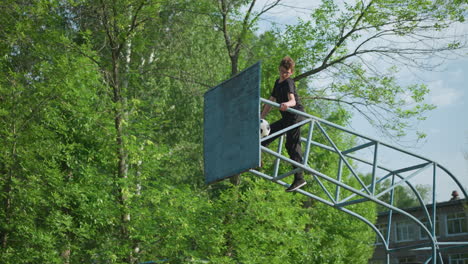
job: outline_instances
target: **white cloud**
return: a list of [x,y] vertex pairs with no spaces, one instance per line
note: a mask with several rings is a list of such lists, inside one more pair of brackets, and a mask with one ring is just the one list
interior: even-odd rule
[[454,88],[448,87],[446,85],[443,80],[440,80],[429,83],[429,87],[431,91],[429,100],[430,99],[431,103],[439,107],[443,107],[446,106],[451,105],[460,101],[462,101],[463,93],[463,92]]

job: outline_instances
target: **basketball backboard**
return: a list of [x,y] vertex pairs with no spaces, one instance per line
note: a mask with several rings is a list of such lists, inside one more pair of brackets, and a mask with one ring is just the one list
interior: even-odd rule
[[260,136],[259,129],[260,117],[259,113],[260,109],[260,91],[261,65],[259,61],[230,79],[216,86],[205,93],[204,98],[204,168],[205,180],[207,184],[216,182],[230,177],[252,168],[258,167],[260,162]]

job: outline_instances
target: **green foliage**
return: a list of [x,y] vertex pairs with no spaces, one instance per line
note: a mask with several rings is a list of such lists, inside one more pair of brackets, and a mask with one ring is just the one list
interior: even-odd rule
[[[431,186],[427,185],[419,184],[415,184],[412,189],[409,185],[400,185],[394,188],[393,195],[393,206],[400,208],[408,208],[413,207],[422,206],[417,194],[416,195],[415,190],[419,195],[423,204],[428,204],[432,195],[431,192],[432,191]],[[384,191],[391,187],[391,181],[388,179],[376,185],[376,192],[379,193]],[[391,192],[387,192],[382,196],[381,200],[391,205]],[[361,177],[368,186],[371,182],[372,177],[370,173]],[[388,211],[388,209],[384,207],[379,205],[377,209],[379,212],[384,211]]]
[[[244,175],[241,185],[233,186],[225,182],[206,187],[203,180],[202,139],[203,93],[235,72],[262,59],[262,97],[268,97],[277,74],[278,62],[286,53],[297,59],[296,76],[339,59],[350,52],[349,44],[363,36],[357,32],[337,46],[340,30],[365,7],[360,2],[343,12],[333,1],[326,1],[312,14],[312,18],[286,30],[273,29],[260,35],[256,33],[257,13],[252,13],[247,27],[243,24],[246,7],[251,1],[225,1],[230,7],[227,21],[233,46],[240,43],[236,54],[229,54],[221,27],[220,5],[212,1],[77,0],[61,1],[6,1],[0,3],[0,51],[0,155],[0,258],[3,263],[126,263],[165,260],[169,263],[364,263],[372,253],[373,234],[365,224],[339,211],[299,195],[291,195],[269,182]],[[370,74],[364,64],[354,61],[345,65],[336,62],[333,67],[342,74],[328,87],[332,91],[370,102],[376,106],[394,109],[395,119],[388,122],[370,119],[403,134],[407,126],[402,120],[419,117],[433,106],[423,104],[427,89],[424,85],[401,86],[396,79],[397,68],[390,67],[383,78]],[[455,0],[437,9],[431,1],[411,1],[404,3],[380,0],[370,6],[360,26],[382,28],[391,16],[397,22],[398,34],[412,33],[417,27],[412,20],[419,15],[430,13],[438,18],[437,28],[446,29],[445,20],[463,20]],[[309,88],[310,83],[304,78],[296,83],[308,112],[342,125],[349,121],[351,115],[345,103],[315,100],[327,96],[326,92]],[[337,169],[337,159],[324,151],[314,150],[311,165],[327,173]],[[375,206],[362,204],[351,208],[368,219],[375,217]],[[329,130],[339,147],[345,149],[354,140]],[[307,190],[321,197],[327,196],[311,177]],[[359,185],[346,171],[344,175],[349,184]],[[446,47],[452,50],[460,47],[460,43],[452,42]],[[406,105],[402,93],[410,97],[414,105]],[[326,142],[324,137],[317,136],[316,141]],[[266,158],[267,170],[273,160]],[[327,57],[333,46],[336,52]],[[335,187],[324,183],[327,190]]]
[[[320,108],[328,108],[327,102],[332,102],[335,107],[342,107],[362,115],[385,135],[397,139],[405,135],[436,106],[424,102],[429,90],[422,84],[406,84],[401,80],[395,79],[400,67],[404,69],[411,67],[426,69],[433,69],[442,64],[433,56],[437,53],[440,58],[450,58],[452,49],[465,49],[457,37],[438,36],[438,32],[448,28],[452,25],[464,21],[467,5],[460,2],[448,1],[393,1],[389,0],[346,2],[340,5],[330,0],[326,0],[312,12],[309,19],[301,20],[296,25],[287,25],[284,30],[274,30],[264,33],[259,40],[260,53],[265,52],[264,57],[271,58],[273,62],[278,60],[277,56],[288,54],[297,59],[298,68],[295,78],[299,83],[302,98],[320,112]],[[424,137],[424,133],[415,129],[417,138]],[[274,47],[268,50],[264,48],[266,43]],[[414,39],[410,43],[406,39]]]
[[[421,203],[417,197],[417,196],[409,186],[399,186],[395,188],[394,195],[394,206],[401,208],[407,208],[421,206]],[[431,196],[431,187],[426,185],[421,185],[419,184],[414,187],[421,197],[424,204],[428,203]],[[386,201],[390,204],[390,194],[386,194],[382,199]],[[387,209],[379,208],[380,211],[387,211]],[[381,188],[385,188],[385,183]]]

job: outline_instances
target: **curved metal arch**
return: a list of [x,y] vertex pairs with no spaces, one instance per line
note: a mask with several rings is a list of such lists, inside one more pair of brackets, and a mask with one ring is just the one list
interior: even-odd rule
[[[430,218],[429,213],[420,194],[414,186],[409,181],[405,181],[406,185],[411,189],[416,196],[421,207],[425,213],[427,218],[429,219],[431,225],[432,227],[432,221]],[[394,175],[398,177],[403,181],[404,177],[397,173],[394,173],[394,171],[383,166],[379,165],[377,167],[386,171],[390,173],[386,175],[377,181],[376,183],[379,183],[387,179],[391,176]],[[357,158],[348,154],[344,155],[352,159],[365,163],[372,166],[372,162]],[[334,150],[327,148],[324,149],[335,152],[334,151]],[[323,145],[321,145],[317,147],[319,147],[324,148]],[[303,137],[301,141],[306,141]],[[353,198],[350,195],[349,198]]]
[[[438,244],[436,239],[423,223],[422,223],[414,216],[398,208],[360,192],[345,184],[337,181],[321,173],[283,156],[262,146],[262,150],[297,167],[299,167],[344,188],[350,191],[368,199],[389,209],[407,217],[422,229],[428,236],[431,241],[432,246],[435,250]],[[355,217],[362,221],[372,228],[377,235],[381,238],[388,254],[391,250],[388,243],[376,226],[364,217],[356,213],[341,206],[337,206],[337,204],[326,200],[320,197],[303,190],[298,190],[297,192],[319,201]],[[252,169],[250,172],[269,180],[277,183],[286,187],[290,186],[283,181],[277,180],[273,177],[267,175]]]
[[[410,182],[406,181],[405,183],[412,191],[416,196],[421,207],[425,215],[425,216],[428,220],[430,225],[432,226],[432,220],[422,198],[419,192]],[[381,180],[385,180],[386,179],[390,176],[395,176],[403,180],[404,178],[404,177],[397,173],[394,173],[390,172],[390,173],[382,178],[381,179]],[[390,204],[393,206],[393,203]]]
[[[376,203],[399,213],[408,217],[413,220],[416,224],[420,225],[423,229],[429,236],[433,243],[436,243],[431,233],[424,224],[423,224],[415,217],[399,208],[395,207],[377,199],[369,195],[359,191],[350,186],[343,183],[339,182],[332,178],[311,168],[304,165],[281,155],[268,149],[269,148],[262,147],[262,151],[266,152],[293,165],[311,173],[339,186],[346,189],[351,192],[356,193],[356,194]],[[299,190],[300,193],[308,196],[312,198],[319,197],[302,190]],[[338,204],[332,203],[334,208],[343,208],[336,205]],[[249,171],[258,175],[254,169]],[[327,200],[320,199],[321,203],[322,202]],[[273,177],[271,180],[276,181]]]
[[[254,174],[287,187],[289,185],[280,180],[285,177],[294,173],[298,170],[303,170],[312,174],[330,201],[303,190],[297,190],[302,194],[319,201],[355,217],[367,224],[381,239],[388,257],[391,252],[405,249],[403,248],[390,248],[390,240],[385,239],[383,235],[374,224],[364,217],[346,208],[346,206],[367,201],[371,201],[388,209],[390,213],[396,212],[407,218],[419,227],[428,237],[430,242],[421,245],[431,245],[432,255],[427,259],[426,264],[433,259],[437,263],[437,254],[442,261],[439,248],[439,243],[435,234],[436,206],[435,182],[438,168],[446,173],[460,189],[465,197],[468,197],[467,192],[456,177],[448,169],[429,159],[394,146],[363,135],[314,116],[288,108],[288,111],[304,116],[306,120],[285,129],[262,139],[263,140],[282,134],[293,128],[309,124],[310,128],[307,138],[301,138],[301,141],[306,143],[305,157],[303,165],[281,155],[281,144],[279,144],[277,152],[261,146],[262,152],[276,157],[274,176],[270,176],[255,170],[249,170]],[[407,185],[416,196],[427,220],[431,230],[417,218],[409,213],[393,205],[393,199],[389,204],[378,199],[385,193],[389,192],[393,195],[394,188],[403,184]],[[308,166],[308,158],[311,146],[316,146],[335,153],[339,156],[339,163],[338,180],[321,173]],[[377,164],[377,152],[379,145],[388,148],[424,161],[423,163],[408,167],[394,170]],[[432,218],[419,192],[408,180],[428,167],[433,167],[433,173]],[[320,123],[370,142],[342,151],[336,146]],[[372,177],[372,182],[369,186],[365,185],[345,158],[349,158],[373,166]],[[359,191],[341,181],[341,166],[343,162],[362,187]],[[374,161],[368,161],[350,154],[357,151],[374,145]],[[391,187],[376,195],[375,188],[378,184],[391,177],[397,177],[401,180],[396,184],[392,181]],[[331,147],[312,140],[314,126],[319,129],[331,145]],[[295,169],[278,177],[278,169],[280,160],[293,165]],[[326,180],[336,186],[335,200],[319,179]],[[345,189],[352,194],[339,201],[339,188]],[[376,169],[387,171],[387,175],[377,180]],[[279,108],[279,104],[260,98],[262,102]],[[406,177],[399,173],[418,170]],[[390,230],[392,221],[390,218],[387,230]],[[411,248],[422,246],[417,244]],[[464,244],[468,245],[468,242],[460,242]],[[355,197],[363,197],[358,199]]]
[[[431,228],[433,228],[433,222],[428,210],[419,192],[409,181],[405,181],[406,184],[412,191],[415,194],[421,208],[430,224]],[[463,187],[456,177],[447,169],[439,164],[436,164],[438,168],[442,169],[445,173],[450,176],[462,191],[465,195],[465,197],[468,197]],[[390,173],[381,178],[378,182],[381,182],[385,180],[389,177],[393,175],[394,175],[403,180],[405,176],[403,176],[398,173],[394,173],[395,171],[380,165],[378,165],[379,168],[388,172]],[[346,154],[346,156],[352,159],[365,163],[372,166],[372,162],[366,160],[360,159],[351,155]],[[324,147],[322,146],[318,146],[322,148]],[[304,137],[302,140],[305,141]],[[326,149],[332,151],[334,150]]]
[[[296,191],[311,198],[321,202],[329,206],[337,209],[357,218],[365,223],[379,236],[383,243],[386,249],[389,249],[388,244],[379,229],[371,222],[366,218],[361,215],[342,207],[337,207],[332,203],[320,197],[310,193],[302,190],[300,190]],[[289,187],[289,184],[280,180],[276,180],[272,177],[261,172],[254,170],[249,170],[251,173],[283,186],[285,187]]]
[[447,173],[452,179],[460,188],[466,199],[467,197],[468,199],[468,194],[467,190],[465,190],[459,180],[447,169],[443,166],[439,164],[437,164],[438,167]]

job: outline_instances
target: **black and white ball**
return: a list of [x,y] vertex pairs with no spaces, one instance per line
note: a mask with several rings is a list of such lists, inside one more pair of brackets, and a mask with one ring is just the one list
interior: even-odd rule
[[270,126],[269,124],[266,120],[262,119],[260,121],[260,134],[262,138],[268,136],[270,132]]

